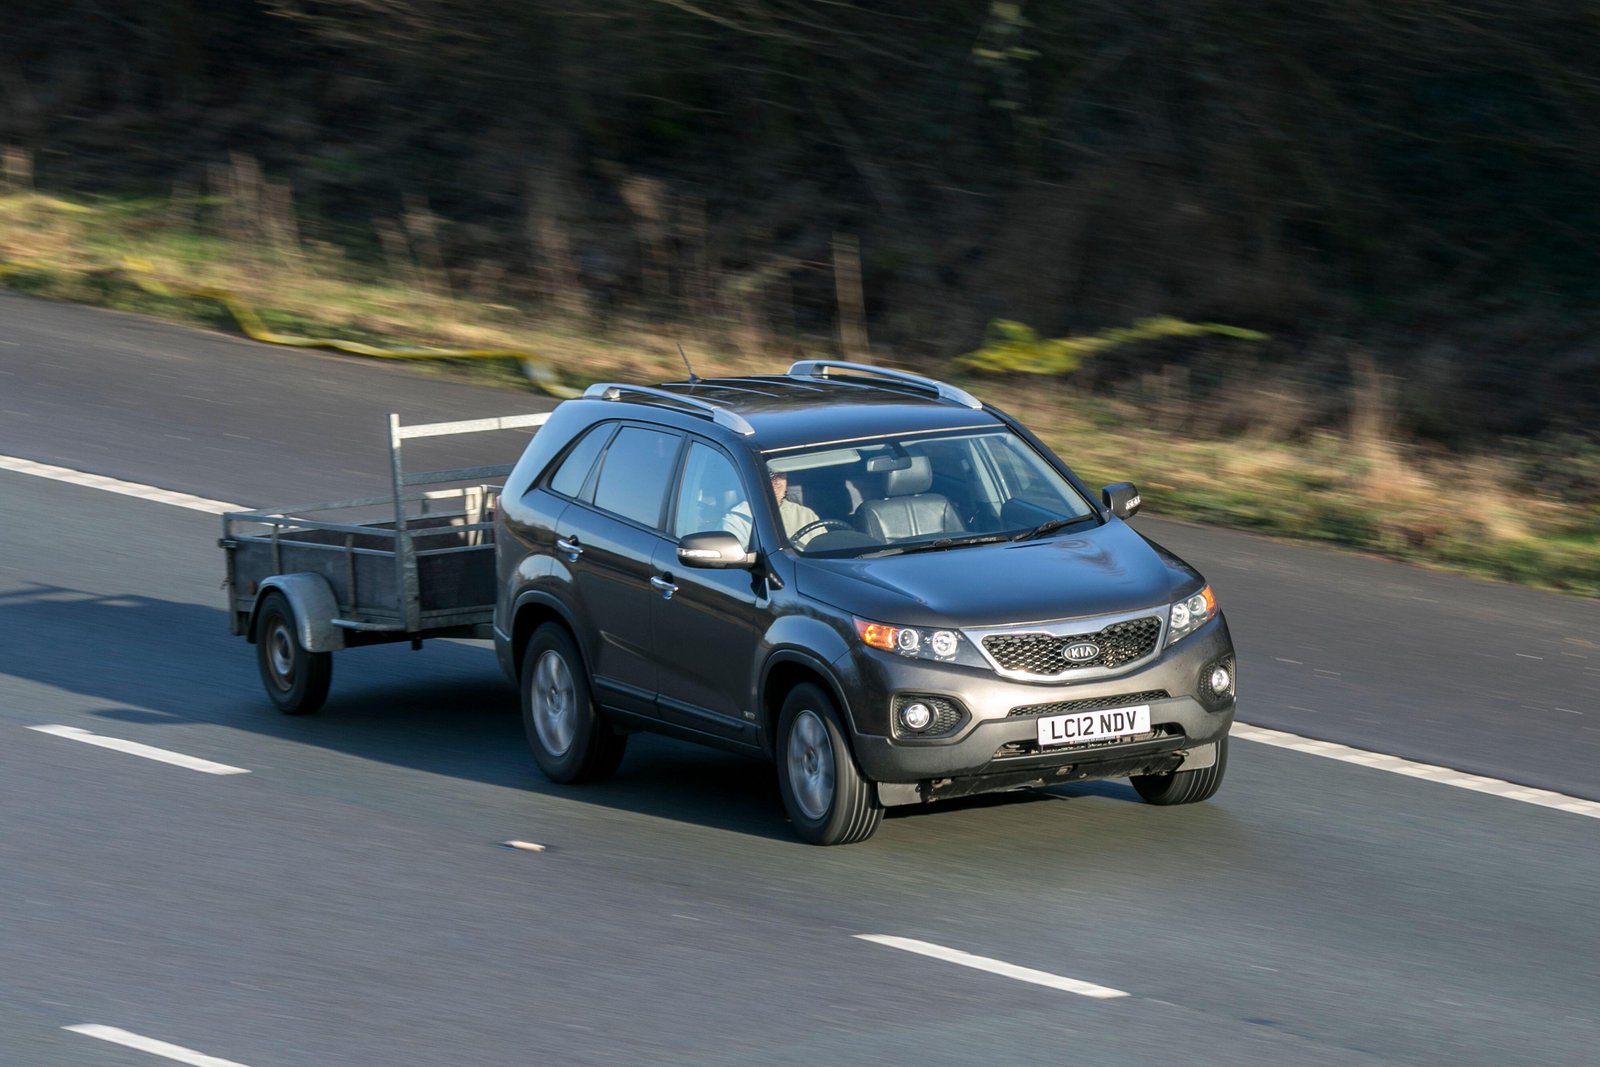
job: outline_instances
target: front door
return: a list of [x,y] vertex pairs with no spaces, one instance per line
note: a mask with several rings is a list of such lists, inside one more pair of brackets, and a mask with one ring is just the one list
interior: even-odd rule
[[659,654],[657,678],[661,718],[706,733],[756,743],[758,714],[755,689],[755,658],[768,621],[769,596],[765,580],[746,569],[706,569],[681,566],[676,556],[678,538],[693,532],[725,530],[753,542],[751,501],[744,480],[728,455],[708,442],[692,438],[684,460],[680,484],[673,498],[666,537],[657,549],[652,572],[658,580],[654,609],[654,640]]

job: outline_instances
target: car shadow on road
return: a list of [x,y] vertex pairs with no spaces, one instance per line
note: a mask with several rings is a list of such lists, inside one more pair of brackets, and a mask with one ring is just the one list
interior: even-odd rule
[[[162,745],[151,727],[205,723],[425,772],[785,841],[792,841],[769,764],[651,735],[635,735],[619,772],[607,782],[579,787],[559,787],[543,777],[532,760],[522,729],[517,696],[487,646],[430,640],[419,654],[400,644],[352,650],[335,655],[333,688],[328,703],[319,714],[297,717],[279,714],[261,690],[252,645],[230,635],[223,609],[132,595],[104,596],[62,587],[35,585],[0,593],[0,683],[7,675],[88,697],[86,704],[62,699],[26,709],[33,722],[59,721],[111,734],[117,725],[128,739]],[[249,750],[243,747],[233,762],[250,766]]]
[[[770,763],[649,734],[634,734],[618,774],[603,783],[577,787],[555,786],[537,770],[524,738],[515,690],[501,673],[491,650],[479,644],[431,641],[420,655],[399,644],[337,653],[332,693],[323,711],[307,717],[284,716],[262,694],[251,644],[229,635],[223,609],[141,596],[102,596],[50,585],[0,593],[0,674],[27,679],[106,703],[50,712],[72,724],[91,726],[93,721],[137,728],[206,723],[421,771],[778,840],[793,841]],[[914,825],[926,814],[1045,804],[1086,796],[1136,801],[1126,783],[1083,783],[1046,793],[1024,792],[961,798],[932,805],[889,809],[888,818]],[[134,730],[128,738],[160,745],[148,730]],[[250,765],[247,749],[235,761]]]

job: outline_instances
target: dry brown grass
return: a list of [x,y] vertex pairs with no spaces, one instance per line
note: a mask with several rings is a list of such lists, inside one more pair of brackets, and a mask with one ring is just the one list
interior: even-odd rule
[[[1394,391],[1368,356],[1349,353],[1354,386],[1343,431],[1326,429],[1327,400],[1287,377],[1267,375],[1229,387],[1225,402],[1197,401],[1187,380],[1159,374],[1124,401],[1083,395],[1060,378],[1037,376],[967,378],[963,384],[1032,425],[1094,485],[1126,478],[1142,484],[1152,512],[1349,545],[1415,561],[1444,564],[1531,583],[1600,594],[1600,514],[1585,506],[1521,494],[1519,466],[1509,457],[1428,455],[1395,433]],[[218,287],[238,292],[278,329],[400,345],[527,350],[555,363],[572,385],[603,379],[646,381],[681,378],[680,342],[702,376],[780,372],[797,356],[833,355],[754,327],[735,310],[684,328],[612,323],[602,335],[578,317],[554,324],[522,308],[473,298],[424,247],[393,279],[353,265],[336,249],[303,239],[293,221],[275,217],[293,205],[249,186],[248,169],[227,225],[258,235],[245,241],[196,228],[192,204],[74,204],[14,188],[0,194],[0,284],[46,296],[117,306],[210,325],[227,325],[213,305],[190,299],[156,300],[132,283],[119,263],[136,259],[169,285]],[[451,364],[446,370],[508,385],[522,381],[515,364]],[[409,248],[428,239],[423,207],[414,204],[410,221],[395,222]],[[879,350],[872,358],[893,364],[892,356]]]

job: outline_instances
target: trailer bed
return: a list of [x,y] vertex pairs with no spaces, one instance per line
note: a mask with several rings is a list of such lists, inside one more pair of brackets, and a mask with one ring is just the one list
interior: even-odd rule
[[287,647],[285,634],[273,632],[272,648],[257,648],[264,684],[282,708],[288,674],[306,663],[326,673],[328,652],[358,645],[439,637],[490,637],[497,589],[493,519],[499,484],[482,480],[504,478],[513,464],[408,473],[402,464],[404,442],[415,438],[537,428],[549,415],[542,413],[455,422],[406,425],[390,415],[389,441],[392,493],[382,496],[277,509],[229,512],[222,517],[230,632],[259,644],[263,636],[263,603],[292,631],[296,647]]

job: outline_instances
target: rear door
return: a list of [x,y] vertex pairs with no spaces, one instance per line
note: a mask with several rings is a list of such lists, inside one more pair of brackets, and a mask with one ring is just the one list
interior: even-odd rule
[[651,646],[652,604],[661,595],[652,588],[652,560],[660,543],[667,500],[683,439],[681,434],[657,427],[625,423],[609,442],[592,483],[584,489],[583,497],[562,512],[557,525],[556,554],[568,565],[584,616],[582,640],[587,654],[599,702],[643,714],[653,714],[657,687],[657,655]]

